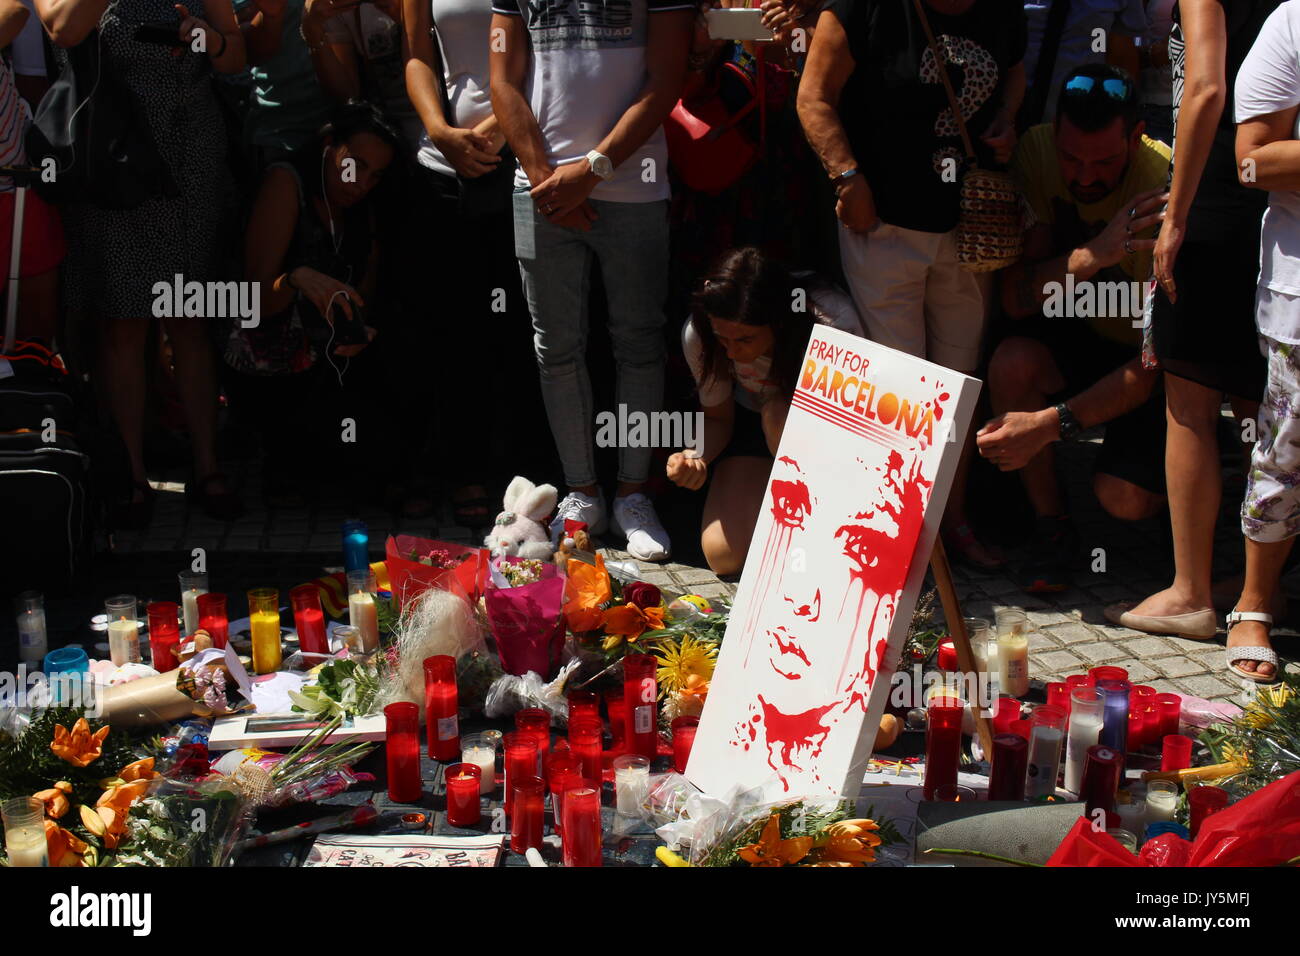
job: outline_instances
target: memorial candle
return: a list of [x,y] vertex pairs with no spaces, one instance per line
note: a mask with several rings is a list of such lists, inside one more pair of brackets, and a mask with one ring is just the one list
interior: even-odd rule
[[342,547],[345,572],[351,572],[368,569],[369,565],[368,548],[368,528],[365,522],[357,520],[349,520],[342,523]]
[[1099,742],[1119,752],[1122,756],[1127,750],[1129,699],[1130,686],[1126,680],[1103,678],[1097,681],[1097,688],[1103,692],[1103,726]]
[[656,679],[658,660],[655,656],[646,654],[628,654],[623,658],[626,723],[625,738],[628,753],[638,753],[652,760],[657,756],[658,748],[657,715],[657,683]]
[[946,784],[956,784],[961,741],[962,705],[955,698],[937,698],[927,709],[928,721],[926,737],[925,770],[923,792],[925,800],[932,800],[935,789]]
[[511,806],[508,812],[511,828],[511,851],[522,854],[531,847],[540,849],[542,842],[544,815],[544,783],[537,775],[516,776],[512,777],[510,783],[512,794]]
[[278,670],[281,664],[281,631],[277,588],[257,588],[248,591],[248,601],[250,612],[250,625],[254,671],[258,674],[266,674]]
[[303,584],[290,590],[290,598],[300,650],[304,654],[329,655],[330,651],[327,637],[325,620],[321,604],[319,588],[313,584]]
[[184,635],[191,635],[201,626],[197,598],[209,591],[208,574],[199,572],[187,571],[178,574],[184,625]]
[[1064,732],[1065,714],[1063,708],[1045,705],[1036,709],[1033,715],[1026,774],[1025,797],[1031,799],[1048,794],[1055,794]]
[[419,746],[419,710],[416,704],[408,702],[398,702],[385,706],[384,711],[386,719],[386,750],[389,799],[396,803],[413,803],[421,799],[422,791]]
[[1188,794],[1189,828],[1192,838],[1196,838],[1204,821],[1210,816],[1222,810],[1228,805],[1229,795],[1227,791],[1218,787],[1207,785],[1195,786]]
[[480,790],[482,794],[491,794],[495,787],[495,775],[496,747],[480,734],[472,734],[461,737],[461,758],[463,763],[477,765],[480,769]]
[[672,743],[674,762],[674,770],[678,773],[685,773],[686,768],[693,745],[699,723],[699,718],[694,716],[681,716],[674,719],[671,724]]
[[1019,698],[1029,691],[1028,633],[1030,628],[1027,616],[1015,608],[1002,608],[995,612],[997,635],[999,672],[999,686],[1002,693]]
[[1093,812],[1100,807],[1107,815],[1107,824],[1114,811],[1115,796],[1123,773],[1125,755],[1100,743],[1088,748],[1080,791],[1081,798],[1085,804],[1085,816],[1090,822],[1096,819]]
[[558,831],[562,825],[562,795],[565,788],[565,782],[570,778],[576,781],[581,781],[580,763],[574,754],[567,750],[553,750],[543,761],[543,775],[552,798],[552,809],[555,826]]
[[127,662],[140,662],[139,637],[139,623],[137,619],[137,599],[131,595],[119,595],[106,600],[105,605],[110,653],[110,658],[114,664],[120,666]]
[[1181,703],[1181,696],[1173,693],[1161,693],[1156,695],[1155,700],[1158,705],[1160,714],[1160,728],[1159,733],[1161,737],[1178,734],[1180,729]]
[[1168,735],[1163,738],[1162,745],[1162,753],[1161,772],[1167,772],[1185,769],[1191,766],[1191,758],[1194,741],[1189,737],[1182,735]]
[[47,839],[44,828],[44,803],[35,797],[16,797],[0,803],[0,820],[3,824],[6,853],[10,867],[49,867]]
[[621,686],[607,691],[604,695],[614,750],[620,749],[623,741],[626,728],[626,716],[624,704],[624,691]]
[[595,692],[584,690],[572,690],[566,696],[568,721],[571,722],[584,716],[599,719],[599,699]]
[[538,768],[538,759],[537,744],[534,736],[511,732],[504,735],[503,745],[504,755],[504,771],[503,796],[508,817],[512,812],[513,792],[512,778],[522,779],[535,776]]
[[227,646],[229,629],[228,616],[228,600],[226,594],[209,592],[198,597],[197,604],[199,615],[199,626],[209,634],[214,648],[223,649]]
[[602,778],[602,731],[598,722],[583,721],[569,727],[568,736],[571,751],[579,760],[583,777],[595,781],[598,785]]
[[1020,736],[1008,733],[994,735],[988,794],[988,800],[1005,800],[1016,801],[1024,799],[1028,750],[1028,743]]
[[615,758],[613,762],[616,793],[616,813],[621,817],[636,818],[640,817],[642,803],[649,790],[649,772],[650,760],[638,754],[627,754]]
[[[537,741],[540,756],[544,760],[551,750],[550,713],[541,708],[525,708],[515,713],[515,723],[517,731],[532,734]],[[598,712],[593,715],[595,720],[599,721]]]
[[1106,679],[1122,681],[1128,681],[1128,670],[1115,666],[1102,665],[1090,669],[1088,673],[1093,680],[1095,686],[1097,682]]
[[447,822],[453,827],[471,827],[477,825],[481,818],[480,789],[481,769],[478,765],[464,762],[450,765],[446,772]]
[[372,594],[376,587],[374,574],[367,569],[349,572],[347,576],[348,583],[349,621],[350,625],[358,629],[361,636],[363,653],[370,653],[377,649],[379,644],[378,615]]
[[1103,724],[1103,695],[1097,688],[1078,683],[1071,692],[1071,712],[1066,747],[1064,789],[1077,795],[1081,788],[1085,763],[1088,749],[1097,744]]
[[429,758],[443,761],[454,761],[460,757],[461,751],[458,721],[458,693],[455,675],[455,658],[449,655],[437,655],[424,659],[426,728]]
[[563,802],[563,827],[562,850],[563,862],[566,867],[594,867],[602,865],[601,845],[602,841],[600,797],[599,785],[586,779],[581,786],[565,791]]
[[1069,685],[1064,682],[1050,682],[1046,684],[1047,705],[1058,707],[1068,716],[1070,706]]
[[180,641],[180,633],[178,619],[179,606],[174,602],[152,602],[145,607],[149,630],[149,639],[152,657],[152,665],[160,674],[176,669],[180,665],[175,655]]
[[1155,822],[1173,821],[1175,817],[1179,793],[1178,785],[1168,780],[1150,780],[1147,786],[1145,809],[1145,823],[1149,825]]
[[48,643],[43,595],[36,591],[24,591],[15,600],[16,623],[19,639],[19,660],[30,664],[42,660],[48,651]]

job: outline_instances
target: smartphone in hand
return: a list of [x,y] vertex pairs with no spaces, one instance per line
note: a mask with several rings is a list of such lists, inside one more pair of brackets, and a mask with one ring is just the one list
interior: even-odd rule
[[138,25],[133,35],[134,39],[141,42],[176,48],[185,46],[178,36],[180,25],[179,21],[147,21]]
[[762,25],[763,11],[758,8],[743,7],[745,8],[717,8],[706,11],[706,18],[710,39],[742,41],[773,41],[774,35],[768,28]]

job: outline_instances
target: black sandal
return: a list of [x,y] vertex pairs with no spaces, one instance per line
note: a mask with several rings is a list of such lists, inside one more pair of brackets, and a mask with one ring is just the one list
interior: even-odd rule
[[236,520],[244,514],[244,506],[239,497],[231,491],[212,492],[208,489],[216,481],[228,484],[229,479],[220,473],[214,473],[193,481],[186,486],[186,497],[190,504],[196,505],[208,516],[216,520],[228,522]]

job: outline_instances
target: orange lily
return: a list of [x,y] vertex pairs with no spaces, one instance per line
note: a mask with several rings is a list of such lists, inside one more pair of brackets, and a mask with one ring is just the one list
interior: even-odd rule
[[92,735],[87,721],[84,717],[78,719],[70,732],[62,724],[56,724],[53,739],[50,746],[52,751],[63,760],[75,766],[84,768],[99,758],[102,754],[103,744],[110,728],[106,725]]
[[44,824],[49,862],[52,867],[84,866],[83,856],[90,846],[67,830],[48,820]]
[[686,679],[683,689],[679,692],[680,696],[694,698],[702,705],[708,695],[710,682],[697,674],[691,674]]
[[604,611],[603,621],[604,629],[607,634],[625,636],[632,642],[645,631],[662,628],[664,621],[664,608],[644,609],[634,604],[623,604]]
[[138,780],[149,780],[160,775],[154,769],[155,758],[147,757],[128,764],[119,772],[118,777],[125,782],[130,782]]
[[814,841],[812,837],[797,837],[781,840],[779,814],[773,812],[763,830],[758,843],[739,848],[737,852],[740,858],[753,866],[777,867],[797,863],[805,857],[812,848]]
[[854,819],[837,822],[827,828],[828,841],[822,849],[823,860],[856,864],[873,862],[875,858],[875,847],[880,845],[882,840],[874,831],[879,830],[879,825],[868,819]]
[[52,819],[59,819],[69,810],[70,806],[68,795],[72,793],[72,784],[67,781],[59,781],[51,788],[35,793],[34,797],[44,802],[45,814]]
[[602,620],[601,606],[610,600],[612,596],[609,577],[604,564],[603,556],[597,551],[594,566],[572,558],[566,565],[566,579],[564,613],[569,629],[577,633],[589,632],[600,628]]
[[107,806],[112,808],[125,810],[146,794],[151,781],[144,779],[140,779],[132,782],[111,787],[104,792],[96,802],[96,808]]

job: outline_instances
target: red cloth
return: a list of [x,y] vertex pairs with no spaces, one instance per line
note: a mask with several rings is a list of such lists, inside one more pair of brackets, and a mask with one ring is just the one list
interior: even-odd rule
[[[32,191],[26,193],[19,273],[22,278],[40,275],[56,268],[65,259],[66,249],[63,229],[59,213]],[[0,193],[0,267],[7,278],[12,244],[12,231],[16,192]]]

